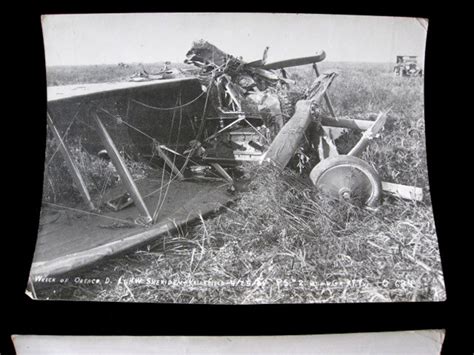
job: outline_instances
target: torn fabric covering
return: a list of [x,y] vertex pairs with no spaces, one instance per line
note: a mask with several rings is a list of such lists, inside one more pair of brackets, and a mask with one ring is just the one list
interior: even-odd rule
[[[288,106],[288,100],[284,101],[289,92],[290,85],[292,81],[278,75],[274,71],[261,68],[245,62],[239,57],[235,57],[224,52],[203,39],[194,43],[192,47],[187,53],[185,63],[194,65],[202,69],[202,77],[212,76],[216,88],[213,92],[215,102],[225,111],[235,111],[259,114],[270,131],[271,138],[275,137],[289,117],[282,112],[282,105]],[[258,63],[264,65],[264,59]],[[267,52],[268,48],[264,51],[264,57]]]

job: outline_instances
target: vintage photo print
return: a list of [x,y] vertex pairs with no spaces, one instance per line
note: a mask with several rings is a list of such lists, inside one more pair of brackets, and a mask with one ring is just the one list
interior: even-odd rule
[[111,355],[127,355],[137,353],[151,355],[157,354],[184,355],[190,354],[213,355],[249,354],[262,355],[269,354],[274,355],[295,354],[330,355],[349,354],[353,355],[372,354],[384,354],[391,353],[417,355],[438,355],[442,349],[445,334],[445,330],[429,330],[334,334],[313,335],[253,336],[97,336],[31,335],[13,335],[12,339],[17,355],[38,355],[42,354],[55,355],[76,355],[105,353]]
[[46,142],[42,203],[36,247],[26,292],[33,299],[160,303],[239,304],[398,302],[442,301],[446,298],[443,274],[431,202],[425,145],[424,80],[425,44],[429,20],[417,18],[303,14],[204,13],[151,13],[143,14],[90,14],[46,15],[42,17],[47,83]]

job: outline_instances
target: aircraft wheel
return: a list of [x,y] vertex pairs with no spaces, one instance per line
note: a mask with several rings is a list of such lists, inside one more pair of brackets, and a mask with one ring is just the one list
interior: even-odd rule
[[317,189],[330,196],[370,207],[376,207],[380,202],[382,191],[381,181],[377,173],[368,163],[357,157],[345,155],[338,155],[340,156],[331,157],[323,160],[313,168],[310,174],[310,179]]

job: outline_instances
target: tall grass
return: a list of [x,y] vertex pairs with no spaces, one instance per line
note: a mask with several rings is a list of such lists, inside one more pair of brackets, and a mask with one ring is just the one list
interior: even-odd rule
[[[82,203],[82,198],[78,190],[75,185],[65,161],[59,149],[56,140],[48,134],[46,148],[46,154],[43,184],[43,201],[68,205],[74,205]],[[67,145],[70,155],[79,171],[94,202],[101,204],[103,201],[102,199],[106,191],[116,186],[120,183],[120,177],[115,168],[110,162],[96,155],[93,155],[86,151],[82,145],[81,139],[73,139],[68,141]],[[133,179],[137,180],[145,177],[150,168],[147,164],[133,160],[124,152],[122,152],[122,157]]]

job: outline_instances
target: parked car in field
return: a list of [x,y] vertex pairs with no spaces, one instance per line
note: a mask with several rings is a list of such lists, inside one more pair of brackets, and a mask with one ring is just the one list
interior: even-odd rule
[[395,76],[410,77],[423,76],[423,71],[418,65],[417,60],[417,56],[396,56],[396,64],[394,68],[394,72]]

